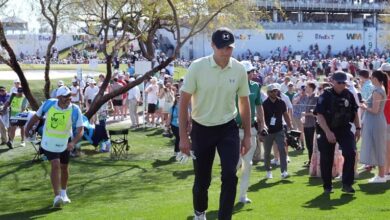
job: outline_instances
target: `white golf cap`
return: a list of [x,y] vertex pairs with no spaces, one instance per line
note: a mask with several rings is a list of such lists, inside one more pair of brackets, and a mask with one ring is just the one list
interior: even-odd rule
[[57,86],[64,86],[64,82],[61,80],[60,79],[57,83]]
[[70,94],[71,92],[68,87],[64,86],[62,86],[58,88],[56,94],[57,97],[62,96],[66,96]]

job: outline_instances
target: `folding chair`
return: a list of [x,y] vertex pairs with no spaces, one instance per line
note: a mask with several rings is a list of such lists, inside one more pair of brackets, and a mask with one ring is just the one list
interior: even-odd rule
[[125,158],[127,157],[127,153],[130,147],[129,143],[128,145],[128,140],[127,138],[129,130],[128,129],[124,129],[122,130],[110,130],[108,131],[109,133],[111,144],[111,155],[110,155],[112,159],[118,159]]
[[35,151],[35,153],[33,158],[31,162],[33,163],[35,162],[39,162],[43,161],[42,155],[43,155],[41,150],[40,147],[41,141],[39,140],[31,140],[30,142],[33,147]]
[[30,142],[35,152],[34,156],[31,162],[34,163],[34,162],[38,162],[43,161],[42,154],[44,153],[41,150],[40,145],[41,147],[41,139],[37,131],[36,133],[34,129],[35,134],[29,137],[26,137],[26,141]]

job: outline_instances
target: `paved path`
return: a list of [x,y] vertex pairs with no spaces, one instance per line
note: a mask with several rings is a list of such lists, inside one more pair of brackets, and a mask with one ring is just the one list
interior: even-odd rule
[[[50,73],[50,79],[67,78],[71,78],[78,74],[77,73],[76,70],[51,70]],[[27,80],[43,80],[44,78],[44,70],[25,70],[24,73]],[[13,80],[17,78],[17,74],[13,71],[0,71],[0,80]],[[101,73],[88,71],[83,71],[83,76],[88,74],[93,76],[97,76]]]

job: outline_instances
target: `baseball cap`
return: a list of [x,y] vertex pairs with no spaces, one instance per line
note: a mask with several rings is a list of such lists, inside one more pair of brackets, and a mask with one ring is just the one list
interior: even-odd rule
[[56,94],[57,98],[59,96],[68,96],[71,92],[68,87],[64,86],[62,86],[58,88]]
[[385,71],[386,72],[390,72],[390,63],[383,63],[379,69],[377,70]]
[[246,72],[249,72],[256,69],[252,64],[250,61],[248,61],[244,60],[246,61],[241,61],[241,65],[242,63],[245,68]]
[[76,81],[78,80],[74,78],[73,80],[72,78],[72,83],[78,82]]
[[227,28],[223,27],[224,28],[218,28],[212,35],[212,41],[218,49],[224,48],[224,47],[228,46],[233,48],[235,47],[234,42],[234,36],[231,30]]
[[290,82],[286,85],[291,86],[295,85],[291,82]]
[[64,82],[61,80],[60,79],[57,83],[57,86],[64,86]]
[[20,80],[19,79],[15,79],[14,82],[15,83],[20,83]]
[[364,78],[369,78],[369,74],[370,75],[368,70],[364,69],[362,69],[358,71],[358,75],[363,77]]
[[271,84],[267,86],[267,90],[268,92],[271,91],[275,90],[279,90],[279,86],[277,84],[273,83],[274,84]]
[[347,83],[348,79],[347,78],[347,74],[345,72],[339,71],[337,72],[335,72],[332,77],[332,79],[336,81],[337,82]]

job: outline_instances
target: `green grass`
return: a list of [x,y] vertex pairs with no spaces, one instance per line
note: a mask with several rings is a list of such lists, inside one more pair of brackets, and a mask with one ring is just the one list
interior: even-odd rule
[[[173,144],[171,140],[161,137],[161,129],[146,129],[132,130],[129,135],[131,147],[128,159],[119,161],[110,160],[108,154],[102,154],[94,152],[94,148],[90,146],[83,147],[85,155],[71,160],[71,174],[69,184],[69,193],[72,203],[59,210],[50,209],[53,197],[50,182],[50,167],[47,161],[39,163],[31,163],[30,159],[34,156],[32,146],[20,147],[8,151],[5,146],[0,146],[0,219],[31,219],[35,218],[52,219],[134,219],[161,220],[192,219],[192,198],[191,191],[194,177],[191,163],[183,165],[176,163],[172,158]],[[307,158],[306,153],[290,151],[290,156],[292,161],[289,165],[289,172],[292,176],[285,180],[280,180],[278,167],[274,171],[274,180],[264,180],[265,172],[261,163],[253,167],[248,196],[252,199],[253,203],[243,206],[236,203],[233,218],[237,219],[387,219],[390,213],[389,183],[368,185],[366,180],[374,174],[362,173],[355,186],[358,192],[354,195],[341,194],[339,181],[335,181],[335,193],[328,197],[323,195],[320,178],[309,178],[307,169],[300,167]],[[208,219],[216,219],[217,213],[220,188],[220,169],[218,155],[214,163],[212,182],[209,192],[209,200]]]
[[[161,137],[162,131],[157,129],[131,130],[129,137],[131,145],[130,154],[128,160],[114,161],[109,159],[109,155],[95,153],[92,146],[83,147],[84,156],[72,159],[69,186],[69,193],[72,203],[59,210],[50,209],[53,197],[50,182],[50,167],[47,161],[39,163],[30,163],[34,153],[32,146],[20,147],[10,150],[0,145],[0,219],[31,219],[35,218],[52,219],[123,219],[169,220],[192,219],[192,198],[191,191],[194,177],[191,164],[179,165],[172,158],[173,144],[171,140]],[[307,169],[301,167],[308,155],[290,151],[292,161],[289,165],[289,172],[292,176],[286,180],[280,180],[278,168],[274,172],[274,179],[264,181],[265,172],[261,163],[253,167],[248,195],[254,203],[243,206],[235,204],[233,219],[387,219],[390,213],[389,183],[369,185],[366,180],[375,174],[363,173],[355,185],[356,195],[341,195],[339,181],[335,181],[335,193],[327,197],[322,195],[321,179],[309,178]],[[214,163],[212,183],[209,192],[209,200],[208,219],[216,219],[220,187],[220,169],[218,156]],[[42,81],[29,81],[34,95],[42,97]],[[12,81],[3,81],[0,83],[10,88]],[[184,75],[185,69],[175,68]],[[70,79],[64,79],[66,84],[70,84]]]

